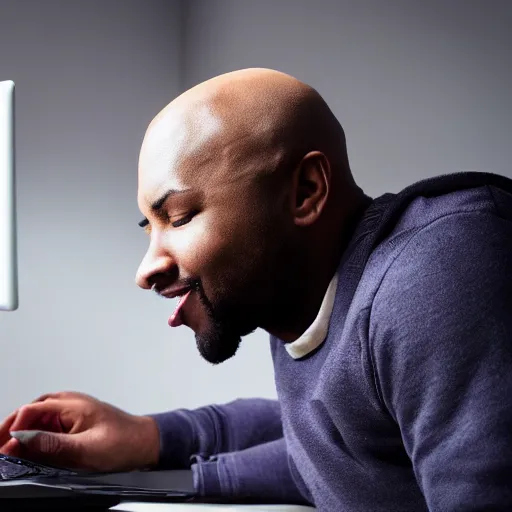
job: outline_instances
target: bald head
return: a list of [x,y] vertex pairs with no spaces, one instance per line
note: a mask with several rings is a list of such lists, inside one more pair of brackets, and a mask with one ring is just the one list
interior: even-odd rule
[[322,98],[313,88],[286,74],[266,69],[248,69],[222,75],[202,83],[182,94],[160,112],[149,126],[142,147],[139,165],[139,207],[146,217],[143,222],[150,236],[149,249],[140,266],[137,279],[140,286],[174,293],[178,290],[191,290],[170,320],[170,326],[185,323],[194,330],[200,352],[210,362],[219,362],[234,354],[241,338],[259,326],[287,341],[296,338],[314,317],[343,250],[357,202],[361,197],[350,173],[342,128]]
[[163,182],[172,172],[176,188],[192,187],[196,181],[206,179],[212,183],[232,182],[270,173],[284,166],[296,164],[309,152],[316,150],[325,154],[341,183],[351,182],[343,130],[324,100],[313,88],[286,74],[273,70],[256,68],[236,71],[213,78],[196,86],[179,96],[161,111],[149,126],[143,144],[140,157],[140,169],[152,169],[151,173],[160,175]]

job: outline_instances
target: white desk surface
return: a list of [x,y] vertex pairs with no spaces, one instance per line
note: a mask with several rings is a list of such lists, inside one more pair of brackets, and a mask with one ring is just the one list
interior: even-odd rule
[[316,509],[304,506],[288,505],[233,505],[211,504],[200,504],[158,503],[137,503],[126,502],[111,508],[110,510],[120,512],[199,512],[210,511],[220,512],[224,511],[229,512],[311,512]]

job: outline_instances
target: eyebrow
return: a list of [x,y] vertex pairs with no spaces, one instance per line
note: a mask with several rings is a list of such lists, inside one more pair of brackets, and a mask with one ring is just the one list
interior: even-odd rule
[[[169,189],[158,199],[150,204],[150,208],[154,213],[158,213],[162,208],[166,201],[171,197],[179,195],[190,192],[189,189],[180,190],[174,189]],[[144,227],[149,224],[149,220],[145,217],[137,223],[140,227]]]

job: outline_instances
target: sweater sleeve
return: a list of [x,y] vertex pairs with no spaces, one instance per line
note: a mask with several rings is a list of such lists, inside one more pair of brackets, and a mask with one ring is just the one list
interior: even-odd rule
[[280,407],[278,402],[274,400],[255,399],[239,399],[224,405],[210,405],[193,410],[181,409],[170,412],[149,415],[156,421],[160,436],[160,452],[159,469],[170,469],[189,468],[191,464],[191,457],[196,456],[205,459],[220,453],[243,450],[250,447],[278,439],[283,436]]
[[512,510],[512,223],[489,212],[467,212],[447,216],[434,222],[412,237],[388,271],[375,298],[370,319],[370,347],[373,358],[376,385],[385,406],[398,424],[419,485],[431,511],[451,512],[502,511]]
[[239,451],[216,455],[206,460],[200,458],[192,466],[195,488],[200,496],[239,500],[243,499],[254,500],[267,503],[310,504],[301,494],[293,478],[289,463],[289,458],[285,438],[265,443]]

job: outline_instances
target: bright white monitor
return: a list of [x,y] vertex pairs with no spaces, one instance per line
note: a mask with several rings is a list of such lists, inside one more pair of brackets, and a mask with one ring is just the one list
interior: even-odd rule
[[17,248],[16,236],[15,176],[14,117],[14,83],[10,81],[1,81],[0,86],[0,310],[9,311],[17,310],[18,304]]

